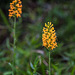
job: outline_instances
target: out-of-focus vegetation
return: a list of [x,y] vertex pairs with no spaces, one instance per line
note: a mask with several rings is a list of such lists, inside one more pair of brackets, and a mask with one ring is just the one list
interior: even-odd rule
[[[36,74],[35,75],[47,75],[48,73],[48,52],[46,48],[42,47],[42,39],[41,41],[42,35],[42,27],[43,27],[45,22],[51,21],[54,25],[57,35],[57,37],[58,47],[52,51],[51,52],[51,69],[52,75],[75,75],[75,1],[73,0],[22,0],[23,5],[23,9],[22,18],[19,18],[17,21],[16,31],[17,41],[17,46],[16,53],[17,51],[16,60],[16,67],[18,75],[33,75],[36,71]],[[8,15],[9,3],[13,0],[0,0],[0,75],[11,75],[12,69],[12,65],[10,64],[12,61],[13,44],[12,46],[13,40],[12,36],[13,34],[12,30],[13,26],[13,21],[11,18],[9,21]]]

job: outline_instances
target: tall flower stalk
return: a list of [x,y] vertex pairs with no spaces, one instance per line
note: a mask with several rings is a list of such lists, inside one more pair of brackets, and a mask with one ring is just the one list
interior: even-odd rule
[[50,23],[52,22],[48,22],[48,24],[45,23],[45,27],[43,27],[43,31],[42,38],[43,46],[47,48],[49,51],[49,75],[51,75],[50,62],[50,50],[52,50],[57,47],[56,36],[55,30],[54,29],[53,24]]
[[[13,51],[14,49],[13,54],[13,66],[16,67],[16,62],[15,64],[16,56],[16,18],[21,17],[22,11],[22,2],[19,0],[13,0],[10,4],[10,9],[8,10],[9,12],[9,20],[11,18],[15,19],[14,20],[13,33],[14,33],[13,36],[13,41],[14,39],[13,44]],[[13,68],[13,74],[11,75],[15,75],[15,70]]]

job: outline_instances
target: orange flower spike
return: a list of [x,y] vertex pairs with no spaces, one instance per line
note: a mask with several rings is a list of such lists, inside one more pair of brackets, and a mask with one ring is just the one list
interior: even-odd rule
[[[21,17],[22,11],[22,4],[20,3],[23,3],[19,0],[13,0],[11,4],[10,2],[10,9],[8,10],[9,12],[9,14],[11,17],[8,18],[14,17],[18,17],[16,18]],[[12,11],[12,15],[11,14]],[[16,4],[16,5],[15,6],[15,4]]]
[[51,22],[48,22],[48,26],[45,22],[45,27],[43,27],[43,31],[42,38],[43,46],[44,46],[49,49],[52,50],[57,47],[56,38],[56,34],[52,23],[51,25]]

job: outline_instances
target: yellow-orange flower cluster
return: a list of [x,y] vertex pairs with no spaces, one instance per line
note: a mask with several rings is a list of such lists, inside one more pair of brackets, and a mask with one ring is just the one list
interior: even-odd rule
[[16,18],[21,17],[22,11],[22,2],[19,0],[13,0],[12,3],[10,3],[9,16],[9,18],[14,17],[18,17]]
[[45,27],[43,27],[43,31],[42,38],[43,46],[44,46],[49,49],[52,50],[57,47],[56,36],[55,30],[54,29],[53,24],[50,23],[52,22],[48,22],[48,26],[45,22]]

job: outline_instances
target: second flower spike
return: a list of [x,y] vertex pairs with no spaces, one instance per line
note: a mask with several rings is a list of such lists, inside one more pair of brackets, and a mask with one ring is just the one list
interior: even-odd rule
[[12,3],[10,3],[9,16],[9,18],[14,17],[18,17],[16,18],[21,17],[22,11],[22,2],[19,0],[13,0]]

